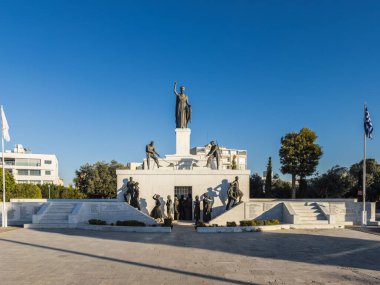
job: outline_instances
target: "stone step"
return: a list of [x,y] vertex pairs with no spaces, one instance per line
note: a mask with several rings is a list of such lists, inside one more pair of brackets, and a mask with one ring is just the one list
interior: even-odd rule
[[42,219],[68,219],[68,214],[64,213],[45,213],[47,214],[43,215]]
[[48,213],[71,213],[72,211],[72,209],[49,209],[45,212]]
[[293,224],[295,225],[290,225],[290,229],[340,229],[344,228],[344,225],[340,225],[336,224],[337,225],[331,224]]
[[317,224],[328,224],[328,221],[326,220],[300,220],[300,224],[314,224],[312,225]]
[[29,229],[50,229],[48,228],[52,229],[67,228],[74,228],[75,226],[68,224],[57,223],[57,224],[52,223],[50,224],[24,224],[24,228]]
[[68,224],[68,220],[60,220],[54,219],[51,219],[47,220],[39,220],[41,221],[37,224]]

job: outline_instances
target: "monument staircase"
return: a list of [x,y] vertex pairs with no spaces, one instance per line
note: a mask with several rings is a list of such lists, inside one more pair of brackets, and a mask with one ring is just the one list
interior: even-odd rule
[[33,214],[32,224],[24,224],[24,228],[76,228],[88,224],[88,219],[98,219],[106,221],[108,223],[114,223],[118,220],[137,220],[145,223],[146,224],[156,224],[156,221],[148,215],[124,202],[112,201],[103,201],[97,200],[86,199],[82,200],[48,202],[43,204],[36,214]]
[[42,217],[39,222],[41,224],[68,224],[69,220],[69,216],[72,212],[75,206],[75,204],[71,203],[51,203],[51,204],[48,208],[45,213]]
[[298,217],[298,224],[309,225],[325,225],[329,224],[328,220],[319,207],[316,203],[300,202],[293,202],[292,201],[291,206],[295,213]]

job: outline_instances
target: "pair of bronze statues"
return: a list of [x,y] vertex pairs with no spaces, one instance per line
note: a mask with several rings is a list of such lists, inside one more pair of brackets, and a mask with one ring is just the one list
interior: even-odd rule
[[127,203],[136,208],[139,210],[141,210],[141,209],[139,201],[139,183],[134,181],[132,177],[130,177],[126,188],[127,188],[125,192],[124,193],[124,198]]

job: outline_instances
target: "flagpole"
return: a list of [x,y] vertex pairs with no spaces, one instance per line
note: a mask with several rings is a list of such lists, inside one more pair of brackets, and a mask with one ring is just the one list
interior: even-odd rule
[[[4,153],[4,131],[2,126],[2,167],[3,189],[3,196],[2,219],[2,227],[7,227],[7,221],[6,204],[5,184],[5,172]],[[1,109],[2,111],[2,107],[1,105]],[[3,121],[2,124],[3,126]]]
[[[363,199],[363,203],[362,220],[362,226],[366,226],[367,222],[366,203],[366,132],[364,127],[364,137],[363,156],[363,191],[362,195]],[[366,112],[365,114],[366,106],[365,104],[364,107],[364,125],[366,121],[365,120]]]

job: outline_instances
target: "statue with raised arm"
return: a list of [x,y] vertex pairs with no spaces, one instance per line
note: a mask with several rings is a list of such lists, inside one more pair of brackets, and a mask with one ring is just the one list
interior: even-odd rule
[[177,93],[176,88],[176,81],[174,84],[174,93],[176,97],[176,109],[175,113],[176,119],[176,128],[186,128],[188,127],[188,123],[191,122],[191,106],[188,101],[188,96],[184,93],[185,89],[184,85],[180,87],[180,93]]

